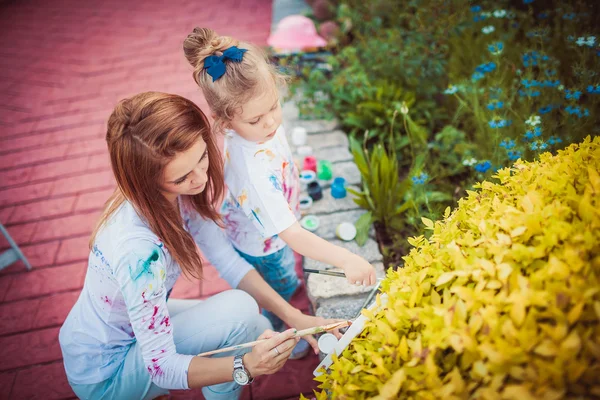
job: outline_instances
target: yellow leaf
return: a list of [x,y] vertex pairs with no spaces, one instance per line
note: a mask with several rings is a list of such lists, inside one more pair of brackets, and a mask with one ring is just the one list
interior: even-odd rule
[[423,223],[428,229],[432,229],[434,228],[434,224],[433,221],[427,218],[423,217],[421,217],[421,219]]
[[561,352],[570,354],[568,356],[573,356],[578,354],[581,348],[581,340],[578,333],[574,329],[561,344],[560,347]]
[[441,304],[441,298],[439,294],[438,294],[436,290],[432,290],[431,293],[431,301],[432,305],[437,306]]
[[513,238],[521,235],[528,229],[524,226],[520,226],[512,230],[510,234]]
[[519,327],[521,326],[525,318],[525,306],[522,302],[518,302],[513,304],[510,311],[510,315],[515,325]]
[[406,375],[403,368],[401,368],[394,373],[387,382],[383,385],[379,391],[379,395],[384,399],[388,399],[390,400],[398,398],[398,394],[400,390],[402,385],[406,380]]
[[556,355],[558,350],[557,346],[553,343],[553,341],[546,339],[535,348],[534,351],[537,354],[547,357],[555,356]]
[[408,345],[406,336],[403,336],[400,342],[399,348],[398,348],[400,355],[403,360],[407,360],[409,359],[408,350]]
[[572,324],[580,318],[583,308],[585,304],[584,302],[580,302],[574,306],[568,313],[567,316],[567,320],[568,320],[570,324]]
[[440,275],[435,284],[436,287],[443,285],[449,282],[455,277],[455,273],[453,272],[446,272],[441,275]]
[[529,389],[524,385],[507,385],[501,395],[502,399],[511,400],[537,400],[531,393]]

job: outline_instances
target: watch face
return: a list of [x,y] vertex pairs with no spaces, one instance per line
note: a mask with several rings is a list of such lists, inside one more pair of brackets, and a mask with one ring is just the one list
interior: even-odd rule
[[248,375],[242,370],[237,370],[234,372],[234,376],[233,376],[236,383],[240,385],[246,385],[249,381]]

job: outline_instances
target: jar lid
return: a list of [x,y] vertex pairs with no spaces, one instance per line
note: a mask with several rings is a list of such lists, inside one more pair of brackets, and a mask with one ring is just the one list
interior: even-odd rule
[[341,239],[345,241],[349,241],[353,240],[356,236],[357,232],[356,228],[353,223],[346,222],[342,222],[344,223],[339,224],[336,229],[336,236]]
[[318,229],[320,222],[318,217],[314,215],[307,215],[301,219],[300,223],[302,227],[312,232]]
[[338,342],[338,339],[333,334],[329,333],[324,333],[326,334],[321,335],[318,341],[318,346],[320,351],[326,354],[328,354],[332,353],[336,346]]

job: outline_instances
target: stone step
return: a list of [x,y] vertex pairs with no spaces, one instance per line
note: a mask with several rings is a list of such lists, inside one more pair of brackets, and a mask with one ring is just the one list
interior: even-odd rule
[[368,296],[368,292],[350,296],[340,296],[332,298],[328,298],[320,299],[318,308],[316,308],[315,315],[321,317],[328,319],[353,319],[357,317],[362,308],[361,308]]
[[[327,240],[332,240],[337,238],[336,233],[336,229],[339,224],[343,222],[348,222],[354,224],[362,215],[366,213],[366,210],[362,209],[354,209],[356,210],[344,211],[328,214],[323,214],[317,215],[320,222],[319,228],[315,232],[319,236]],[[375,238],[375,231],[372,225],[369,234],[370,237]]]

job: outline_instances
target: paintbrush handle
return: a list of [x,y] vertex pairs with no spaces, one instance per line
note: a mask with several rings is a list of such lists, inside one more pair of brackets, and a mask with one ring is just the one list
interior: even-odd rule
[[[324,332],[338,328],[346,327],[351,325],[353,321],[341,321],[343,322],[334,323],[326,325],[309,328],[302,330],[296,332],[293,337],[300,337]],[[268,340],[269,339],[262,339],[238,345],[206,352],[197,355],[202,357],[246,348],[250,348],[255,346]]]
[[340,277],[346,277],[346,275],[342,272],[331,271],[327,270],[323,270],[311,269],[306,268],[305,267],[304,272],[321,274],[326,275]]

